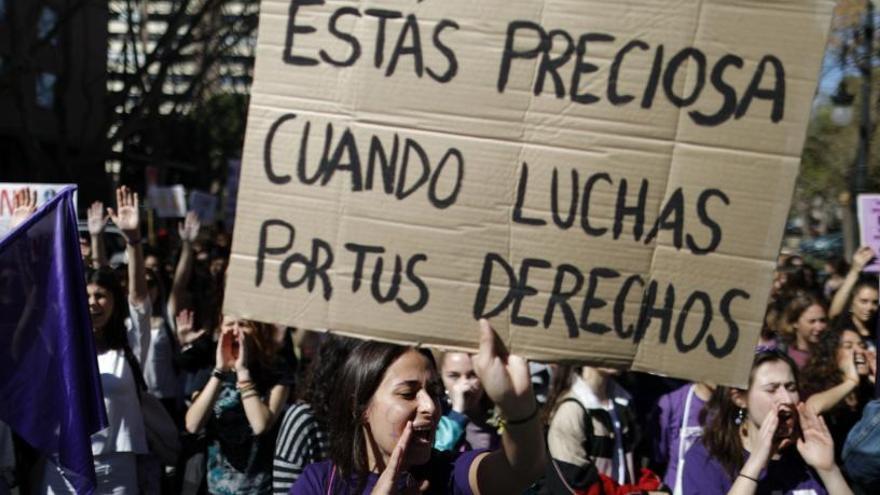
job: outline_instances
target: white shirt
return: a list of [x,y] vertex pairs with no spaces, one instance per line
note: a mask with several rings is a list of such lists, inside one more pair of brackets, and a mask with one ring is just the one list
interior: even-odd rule
[[[92,435],[92,454],[99,455],[120,452],[148,453],[144,423],[133,373],[125,358],[123,350],[109,350],[97,356],[109,426]],[[134,355],[141,363],[145,362],[150,343],[149,318],[151,311],[150,303],[147,299],[142,306],[138,307],[129,302],[130,321],[126,324],[128,341]]]
[[[150,329],[151,339],[143,370],[145,379],[149,392],[156,397],[164,399],[169,398],[175,398],[181,395],[179,391],[179,382],[174,370],[174,351],[173,344],[169,338],[169,333],[163,327],[161,319],[157,319],[159,325]],[[153,319],[148,317],[148,321]]]
[[[630,479],[634,479],[634,474],[630,468],[631,464],[631,454],[626,454],[623,445],[623,437],[620,420],[614,409],[612,401],[617,403],[624,407],[628,407],[631,400],[630,394],[612,379],[608,378],[607,389],[608,400],[603,402],[599,400],[580,375],[576,374],[572,377],[572,384],[570,388],[572,394],[586,409],[595,409],[602,408],[609,412],[612,419],[612,424],[615,437],[615,454],[618,465],[618,472],[614,473],[616,481],[621,484],[626,482],[627,471],[630,471]],[[597,466],[603,474],[612,472],[611,466],[598,466],[602,462],[597,462]]]

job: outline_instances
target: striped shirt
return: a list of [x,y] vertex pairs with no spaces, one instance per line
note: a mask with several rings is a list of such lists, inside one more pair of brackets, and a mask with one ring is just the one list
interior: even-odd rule
[[282,421],[277,439],[273,464],[273,492],[278,495],[287,494],[292,484],[299,478],[306,466],[312,463],[325,459],[329,448],[327,435],[321,428],[314,416],[311,407],[304,403],[298,403],[287,410]]

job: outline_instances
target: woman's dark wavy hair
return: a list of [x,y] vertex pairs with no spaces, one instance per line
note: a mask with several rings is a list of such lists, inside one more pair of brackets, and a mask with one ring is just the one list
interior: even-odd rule
[[801,292],[818,292],[818,288],[816,287],[807,270],[801,265],[797,265],[795,261],[800,257],[793,257],[787,260],[777,270],[786,274],[786,279],[779,292],[783,299],[787,299]]
[[109,292],[113,299],[113,310],[107,323],[103,328],[95,329],[100,341],[106,349],[122,350],[127,343],[125,320],[128,315],[128,307],[126,294],[119,283],[117,275],[114,271],[108,268],[86,270],[86,284],[94,284]]
[[761,338],[767,340],[779,338],[781,334],[780,329],[783,320],[783,316],[785,305],[781,299],[773,299],[768,302],[763,320],[761,332]]
[[[357,476],[356,490],[352,493],[361,493],[365,487],[367,475],[370,471],[367,453],[368,445],[364,430],[366,411],[388,368],[400,357],[413,348],[398,345],[369,341],[361,342],[352,350],[339,373],[335,388],[335,396],[338,400],[329,412],[329,433],[330,441],[329,456],[343,481]],[[438,404],[442,386],[433,382],[428,389]],[[429,353],[422,353],[436,371],[434,360]]]
[[258,362],[262,369],[268,369],[273,365],[279,346],[274,340],[272,336],[273,329],[272,325],[252,320],[246,320],[253,330],[250,336],[250,341],[253,345],[254,351],[249,357],[251,363]]
[[152,311],[152,316],[162,317],[163,321],[167,320],[167,313],[164,309],[166,308],[168,299],[167,292],[163,279],[160,273],[153,269],[144,268],[148,292],[154,286],[157,290],[157,299],[155,302],[151,301]]
[[[714,391],[707,405],[700,414],[700,422],[705,425],[702,441],[710,455],[719,462],[731,477],[744,465],[743,445],[740,436],[740,427],[735,421],[739,408],[733,400],[731,387],[718,386]],[[798,368],[792,359],[785,353],[777,349],[772,349],[758,352],[755,357],[750,372],[748,384],[750,389],[754,381],[756,371],[761,365],[771,362],[785,362],[792,371],[796,384],[799,384]],[[740,392],[746,393],[747,389]]]
[[340,370],[351,352],[360,341],[356,339],[330,334],[325,334],[313,360],[309,363],[309,367],[306,372],[303,386],[298,388],[297,400],[309,404],[318,423],[326,429],[328,428],[329,417],[338,397],[336,382]]
[[802,389],[805,395],[809,395],[829,389],[843,382],[844,376],[837,361],[837,352],[841,343],[843,332],[848,331],[858,332],[851,328],[839,330],[829,330],[822,333],[817,343],[812,346],[810,356],[802,372],[803,385]]

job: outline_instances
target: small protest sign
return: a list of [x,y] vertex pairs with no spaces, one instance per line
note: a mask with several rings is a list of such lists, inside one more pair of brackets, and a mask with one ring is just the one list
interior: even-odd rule
[[215,219],[218,205],[218,200],[216,196],[208,193],[196,190],[191,190],[189,198],[189,209],[195,212],[203,225],[207,225],[213,223]]
[[[20,183],[0,183],[0,237],[8,231],[8,227],[13,207],[13,199],[15,192],[25,188],[36,191],[38,200],[37,207],[41,206],[47,203],[66,187],[71,186],[71,184]],[[75,190],[73,193],[73,204],[75,207],[77,195]]]
[[185,216],[187,209],[185,189],[181,184],[168,187],[156,186],[148,186],[147,193],[148,206],[156,210],[157,216],[161,218],[180,218]]
[[475,350],[475,318],[488,317],[512,351],[540,360],[588,362],[742,386],[752,360],[794,184],[834,1],[826,0],[747,1],[743,0],[588,0],[300,1],[262,0],[255,80],[250,105],[224,311],[244,317],[398,342]]
[[[875,253],[880,253],[880,194],[860,194],[857,199],[857,210],[860,232],[861,245],[871,247]],[[863,270],[864,272],[875,273],[880,273],[880,258],[875,257]]]

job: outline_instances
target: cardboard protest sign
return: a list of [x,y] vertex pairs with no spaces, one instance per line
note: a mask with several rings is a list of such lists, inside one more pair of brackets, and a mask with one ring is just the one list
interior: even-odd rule
[[[27,188],[37,192],[38,207],[46,203],[53,198],[62,190],[71,184],[22,183],[0,183],[0,237],[8,232],[8,228],[13,208],[13,198],[15,193],[20,190]],[[76,192],[72,201],[76,204]]]
[[[869,246],[873,249],[875,253],[880,253],[880,194],[860,194],[857,199],[857,211],[860,231],[861,246]],[[875,258],[864,268],[863,272],[876,273],[880,272],[880,258]]]
[[488,317],[512,350],[535,359],[584,361],[729,384],[744,384],[753,354],[798,167],[833,4],[832,0],[570,1],[554,0],[262,1],[260,31],[224,311],[244,317],[394,341],[475,350],[477,317]]

